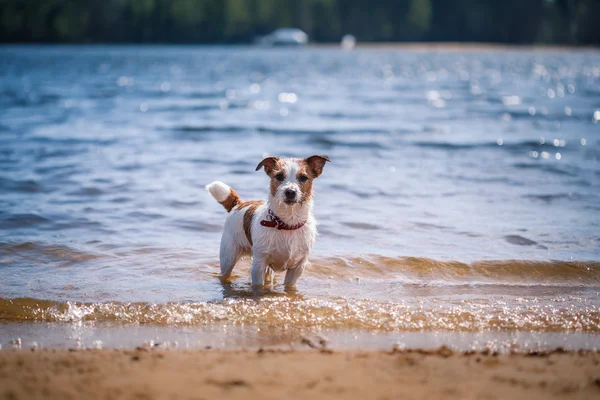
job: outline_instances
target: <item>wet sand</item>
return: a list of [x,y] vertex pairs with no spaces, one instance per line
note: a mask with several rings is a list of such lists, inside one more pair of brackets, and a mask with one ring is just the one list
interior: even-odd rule
[[241,399],[322,398],[378,399],[405,398],[430,398],[533,399],[560,398],[587,399],[600,397],[600,352],[569,352],[557,351],[545,354],[505,354],[499,355],[479,353],[461,354],[443,348],[433,351],[365,352],[279,351],[153,350],[84,350],[0,351],[0,398],[5,399],[110,399],[126,398],[149,399],[198,399],[221,398]]

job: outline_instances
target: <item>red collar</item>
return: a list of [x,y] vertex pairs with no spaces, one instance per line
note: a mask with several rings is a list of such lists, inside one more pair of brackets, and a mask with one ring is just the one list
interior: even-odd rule
[[266,227],[275,228],[275,227],[279,230],[297,230],[305,225],[306,221],[295,225],[288,225],[273,213],[271,209],[269,209],[265,220],[262,220],[260,223],[261,225]]

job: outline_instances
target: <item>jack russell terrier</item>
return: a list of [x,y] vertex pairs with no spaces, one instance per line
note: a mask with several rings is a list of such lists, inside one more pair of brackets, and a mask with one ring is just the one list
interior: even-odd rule
[[274,271],[286,271],[284,284],[292,287],[308,265],[308,258],[317,235],[316,222],[312,214],[313,200],[313,180],[321,175],[326,162],[330,161],[327,156],[314,155],[305,159],[268,157],[258,164],[256,171],[264,167],[265,172],[271,178],[268,200],[254,200],[243,202],[232,188],[220,181],[216,181],[206,186],[211,195],[226,209],[229,214],[226,220],[220,246],[220,264],[222,280],[228,281],[234,267],[242,256],[252,255],[251,277],[253,286],[264,285],[265,279]]

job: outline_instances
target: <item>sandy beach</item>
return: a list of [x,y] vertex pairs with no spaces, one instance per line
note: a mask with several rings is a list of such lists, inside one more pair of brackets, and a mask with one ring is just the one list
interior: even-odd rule
[[600,397],[600,352],[555,352],[543,354],[513,354],[455,353],[445,348],[432,351],[366,352],[279,351],[155,350],[63,350],[21,351],[5,350],[0,352],[0,398],[5,399],[109,399],[126,398],[149,399],[199,399],[222,398],[233,399],[330,398],[365,399],[418,398],[545,399],[549,398],[590,399]]

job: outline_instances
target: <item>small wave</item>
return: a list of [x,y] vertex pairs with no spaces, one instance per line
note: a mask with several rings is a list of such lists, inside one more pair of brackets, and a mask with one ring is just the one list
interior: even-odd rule
[[[218,104],[203,104],[201,105],[182,105],[162,106],[151,107],[149,111],[156,112],[188,112],[192,111],[199,112],[205,111],[218,110],[222,107]],[[246,108],[249,106],[245,103],[229,103],[227,106],[228,109],[239,109]]]
[[571,200],[576,199],[580,199],[583,197],[575,193],[556,193],[554,194],[531,194],[523,195],[524,198],[527,198],[541,201],[547,203],[551,203],[555,201],[568,199]]
[[4,90],[0,92],[0,99],[5,100],[5,106],[23,107],[40,106],[45,106],[55,104],[59,102],[61,98],[59,95],[52,93],[48,93],[32,91],[28,92],[19,92],[12,90]]
[[421,141],[411,143],[418,147],[439,149],[442,150],[466,150],[475,149],[494,148],[508,150],[529,150],[543,146],[538,141],[524,141],[513,143],[505,143],[499,146],[497,142],[464,143],[438,142],[426,142]]
[[451,227],[429,223],[417,222],[412,222],[415,227],[424,229],[429,230],[448,230],[452,229]]
[[34,242],[12,243],[0,242],[0,256],[14,258],[19,258],[27,260],[41,260],[62,266],[72,265],[98,259],[104,257],[101,255],[77,250],[67,246],[61,245],[56,245]]
[[180,209],[193,208],[197,207],[202,203],[198,201],[188,201],[174,200],[169,202],[168,201],[168,205],[173,208]]
[[219,105],[213,104],[208,104],[206,105],[196,105],[178,106],[154,107],[153,106],[151,110],[154,112],[174,112],[205,111],[220,109]]
[[0,190],[11,192],[34,193],[38,193],[44,190],[43,186],[37,181],[32,179],[24,180],[16,180],[5,178],[0,178]]
[[231,133],[247,131],[249,129],[244,127],[232,126],[203,126],[185,125],[180,126],[176,126],[168,128],[162,128],[177,132],[202,133],[212,133],[227,132]]
[[[411,144],[418,147],[442,150],[470,150],[493,149],[517,153],[526,153],[530,151],[536,151],[541,152],[545,149],[552,153],[557,148],[551,143],[540,143],[539,141],[527,140],[514,142],[505,142],[500,145],[495,141],[470,143],[459,143],[439,141],[420,141],[412,142]],[[547,171],[565,175],[576,176],[577,174],[567,170],[567,166],[558,167],[553,165],[538,163],[516,163],[514,167],[523,169],[538,168],[543,169]]]
[[389,131],[387,130],[376,128],[332,129],[283,129],[263,126],[261,127],[256,127],[255,130],[262,133],[267,133],[283,135],[319,135],[323,136],[337,134],[362,134],[385,133],[389,133]]
[[504,237],[507,242],[511,244],[523,246],[528,246],[535,245],[538,243],[534,241],[519,235],[508,235]]
[[33,226],[43,224],[49,222],[50,220],[44,217],[37,214],[29,213],[24,213],[22,214],[13,214],[2,217],[0,217],[0,229],[13,229]]
[[541,171],[548,172],[553,174],[569,176],[575,177],[579,176],[579,173],[572,171],[567,170],[567,167],[563,166],[558,166],[546,163],[538,162],[532,163],[517,163],[513,165],[515,168],[522,169],[537,169]]
[[464,143],[462,144],[458,143],[442,142],[414,142],[411,144],[418,147],[427,148],[437,149],[444,150],[453,150],[474,149],[483,148],[498,147],[497,144],[489,142],[490,143],[478,143],[468,144]]
[[143,221],[155,221],[159,219],[165,218],[165,215],[159,213],[145,212],[139,211],[128,212],[127,217],[128,217],[138,221],[142,220]]
[[85,146],[89,145],[108,146],[118,143],[118,139],[114,138],[107,139],[95,138],[80,138],[82,137],[74,138],[75,137],[67,138],[61,137],[39,136],[34,136],[29,139],[33,142],[44,144],[54,144],[65,147],[81,145]]
[[[319,112],[319,116],[326,118],[345,120],[351,119],[354,120],[370,120],[378,116],[371,113],[351,112]],[[382,115],[378,117],[383,117]]]
[[453,331],[466,332],[498,330],[509,331],[562,332],[569,331],[596,332],[600,330],[600,308],[586,299],[578,298],[557,297],[542,305],[536,298],[518,298],[511,301],[504,299],[489,300],[483,299],[472,299],[468,302],[460,301],[424,301],[385,302],[342,298],[323,300],[283,295],[263,297],[259,299],[237,298],[218,302],[154,303],[130,303],[110,302],[100,303],[58,302],[30,298],[0,299],[0,321],[78,322],[83,321],[172,325],[256,325],[264,328],[295,329],[309,328],[328,329],[359,329],[369,331]]
[[66,193],[68,194],[66,195],[73,196],[77,196],[92,197],[99,196],[104,194],[104,191],[102,189],[95,187],[83,187],[71,192]]
[[374,141],[357,141],[341,140],[337,140],[323,136],[317,136],[319,137],[312,138],[309,142],[315,145],[328,148],[341,147],[345,147],[363,149],[386,149],[386,146]]
[[211,224],[199,221],[183,220],[177,220],[172,223],[172,225],[186,230],[204,232],[221,232],[223,228],[221,225]]
[[194,92],[190,92],[182,94],[182,96],[190,98],[201,99],[214,98],[218,98],[223,97],[224,93],[225,92],[219,91],[192,91]]
[[136,92],[140,97],[149,98],[172,98],[203,99],[207,99],[222,98],[225,93],[220,91],[193,91],[181,92],[174,90],[169,91],[157,90],[138,89]]
[[254,173],[255,172],[250,169],[234,169],[230,171],[231,174],[238,175],[253,175]]
[[357,222],[343,222],[342,224],[349,227],[356,229],[367,230],[373,230],[382,229],[378,226],[373,224]]
[[333,129],[304,129],[300,128],[294,129],[285,129],[263,126],[232,126],[180,125],[182,126],[163,127],[157,129],[178,132],[201,133],[234,133],[254,131],[260,133],[283,135],[318,135],[321,139],[328,135],[343,134],[387,134],[391,131],[377,128]]
[[[423,284],[433,281],[455,284],[478,284],[483,283],[505,285],[587,286],[591,287],[600,286],[600,261],[541,261],[519,260],[495,260],[466,263],[455,261],[442,261],[425,258],[411,257],[392,258],[381,256],[365,256],[363,257],[318,259],[311,261],[312,265],[307,274],[318,277],[344,279],[350,277],[385,279],[398,279],[403,282]],[[513,234],[508,240],[518,243],[529,243],[529,239]],[[531,241],[533,245],[538,243]]]

